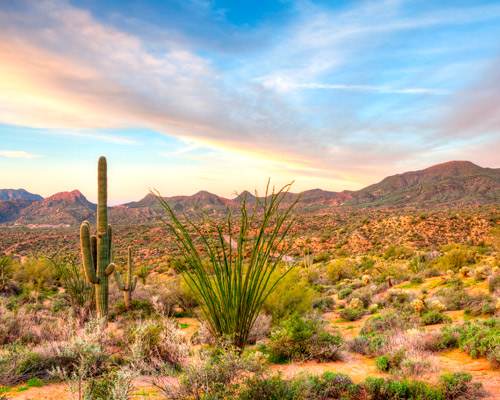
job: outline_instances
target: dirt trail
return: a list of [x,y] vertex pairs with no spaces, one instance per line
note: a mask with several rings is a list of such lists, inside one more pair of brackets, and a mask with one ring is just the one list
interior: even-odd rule
[[474,381],[481,382],[486,390],[490,393],[490,397],[487,397],[488,400],[496,400],[500,399],[500,371],[495,371],[491,369],[489,362],[485,359],[473,359],[468,355],[456,348],[455,350],[437,355],[440,367],[451,372],[465,371],[471,373],[474,379]]
[[338,362],[320,363],[309,361],[311,362],[294,363],[278,365],[272,365],[270,369],[283,372],[284,377],[290,377],[303,371],[315,375],[320,375],[327,371],[346,374],[350,376],[355,382],[363,381],[367,376],[382,377],[389,376],[378,372],[374,364],[374,359],[370,359],[357,354],[349,354],[348,359],[344,362]]

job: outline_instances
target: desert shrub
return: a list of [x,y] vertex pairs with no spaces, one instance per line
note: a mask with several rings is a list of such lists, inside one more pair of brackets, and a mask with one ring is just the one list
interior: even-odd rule
[[330,311],[334,309],[335,303],[335,302],[332,297],[327,296],[326,297],[322,297],[317,299],[312,302],[312,308],[314,309],[318,309],[322,312]]
[[289,272],[278,284],[266,300],[262,308],[262,312],[272,316],[272,322],[274,327],[294,314],[303,315],[311,310],[313,301],[318,297],[317,293],[308,285],[307,279],[301,276],[300,271],[294,269]]
[[56,280],[56,271],[52,263],[48,259],[44,258],[37,259],[32,257],[27,259],[24,263],[18,263],[14,266],[13,279],[18,282],[23,288],[48,290],[55,288]]
[[364,355],[373,356],[378,355],[386,340],[385,336],[375,333],[365,335],[359,335],[346,343],[347,347],[350,352],[361,354]]
[[244,383],[243,388],[238,395],[238,400],[270,400],[274,399],[287,400],[301,400],[306,398],[310,398],[310,390],[308,382],[306,380],[298,379],[283,379],[281,374],[255,374],[252,376],[247,378]]
[[472,375],[465,372],[457,372],[453,373],[450,373],[440,376],[439,387],[440,387],[445,399],[475,399],[484,397],[485,393],[482,387],[481,383],[472,383]]
[[457,272],[463,267],[469,264],[473,264],[475,259],[474,258],[474,252],[470,250],[463,248],[454,248],[444,255],[440,257],[433,260],[431,264],[437,267],[443,271],[451,270]]
[[171,368],[179,368],[184,364],[189,353],[189,349],[178,327],[177,322],[168,318],[140,322],[130,330],[126,336],[128,339],[127,348],[130,355],[131,363],[135,370],[144,372],[161,371]]
[[339,314],[341,318],[347,321],[355,321],[360,319],[365,315],[366,311],[365,309],[361,308],[354,309],[352,308],[345,308],[341,310]]
[[353,290],[351,288],[347,288],[342,290],[337,294],[337,297],[340,299],[344,299],[346,298],[353,293]]
[[370,317],[365,323],[360,333],[364,335],[371,333],[382,333],[400,330],[405,330],[410,328],[414,328],[418,326],[418,320],[414,318],[414,316],[410,314],[397,314],[393,311],[389,311],[378,316]]
[[48,342],[38,347],[21,345],[16,342],[6,347],[6,351],[0,360],[0,384],[15,384],[34,378],[45,380],[50,379],[52,371],[59,371],[60,373],[71,374],[77,371],[85,370],[85,374],[99,375],[107,369],[106,364],[109,358],[104,341],[107,337],[101,328],[100,321],[91,320],[82,330],[66,341]]
[[320,361],[335,361],[342,358],[342,339],[340,335],[330,333],[324,330],[322,321],[311,319],[305,319],[295,315],[283,323],[281,328],[271,334],[270,340],[267,349],[270,356],[270,361],[275,362],[284,362],[289,360],[298,361],[312,359]]
[[451,318],[444,314],[436,311],[431,311],[422,315],[422,316],[421,320],[423,325],[432,325],[442,323],[449,323],[451,322]]
[[329,278],[332,283],[336,283],[344,279],[350,279],[356,277],[359,273],[358,269],[355,263],[352,262],[345,259],[339,259],[329,264],[327,268],[327,274]]
[[350,294],[347,299],[347,302],[354,298],[358,299],[363,303],[363,307],[366,308],[372,303],[373,293],[372,289],[369,287],[361,287]]
[[400,310],[408,310],[411,308],[410,304],[414,297],[413,295],[403,291],[391,290],[388,295],[387,301],[391,307]]
[[500,368],[500,321],[496,319],[488,319],[490,320],[481,321],[467,322],[461,326],[458,326],[454,329],[459,333],[458,342],[461,350],[467,352],[472,358],[485,357],[489,360],[492,367],[495,368]]
[[135,374],[124,368],[107,372],[97,377],[89,376],[86,380],[82,381],[76,372],[72,374],[60,376],[66,384],[71,394],[76,397],[88,400],[127,400],[131,399],[134,391],[133,380]]
[[361,385],[366,396],[371,400],[427,400],[445,400],[441,390],[426,383],[418,381],[409,381],[405,379],[396,381],[388,379],[368,377]]
[[348,375],[329,372],[325,372],[320,376],[314,376],[310,378],[311,386],[311,392],[319,399],[338,399],[349,398],[357,393],[358,387]]
[[386,259],[391,259],[406,260],[411,258],[414,256],[414,252],[415,251],[410,248],[408,248],[400,246],[399,247],[389,246],[384,253],[383,257]]
[[381,356],[375,360],[375,365],[378,370],[382,372],[389,372],[393,370],[396,370],[400,368],[402,363],[405,358],[405,349],[398,349],[386,355]]
[[128,313],[128,318],[133,319],[146,318],[150,316],[154,310],[153,304],[148,300],[144,300],[132,299],[131,304],[131,312],[128,311],[123,299],[114,304],[113,311],[118,315],[124,315]]
[[198,357],[187,364],[176,382],[161,377],[154,380],[154,384],[158,388],[165,399],[234,399],[239,391],[242,376],[248,373],[259,375],[264,372],[265,366],[261,353],[243,354],[231,347],[226,348],[208,348],[201,351]]
[[313,261],[314,263],[327,262],[331,257],[329,253],[327,252],[322,252],[314,256]]

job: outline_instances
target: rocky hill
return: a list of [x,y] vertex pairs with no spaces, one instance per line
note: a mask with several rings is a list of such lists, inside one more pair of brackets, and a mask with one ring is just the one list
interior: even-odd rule
[[[387,177],[381,181],[358,191],[331,192],[318,189],[309,190],[302,193],[296,208],[297,212],[314,212],[319,209],[338,208],[346,207],[351,208],[377,208],[381,209],[430,208],[448,207],[460,205],[473,206],[500,203],[500,169],[483,168],[467,161],[454,161],[433,166],[424,170],[408,172]],[[47,224],[51,225],[66,224],[76,225],[87,219],[94,222],[96,205],[89,202],[78,190],[59,193],[43,200],[23,199],[11,200],[11,196],[32,195],[21,189],[15,194],[6,190],[0,190],[9,200],[0,201],[0,223],[25,225],[32,224]],[[233,210],[239,207],[240,198],[227,199],[205,191],[201,191],[191,196],[181,196],[165,197],[164,200],[177,212],[192,214],[199,210],[217,216],[225,215],[228,207]],[[148,194],[143,199],[111,208],[109,215],[111,223],[118,224],[142,223],[158,220],[164,213],[156,197],[152,194]],[[246,190],[239,196],[246,196],[247,204],[254,204],[257,200],[255,196]],[[300,194],[288,193],[284,202],[289,203],[296,200]]]
[[70,192],[64,192],[58,193],[43,200],[34,202],[21,210],[18,217],[15,221],[16,224],[23,225],[28,225],[32,224],[41,225],[56,225],[63,224],[76,225],[87,219],[91,220],[95,219],[96,205],[89,202],[80,191],[76,190]]

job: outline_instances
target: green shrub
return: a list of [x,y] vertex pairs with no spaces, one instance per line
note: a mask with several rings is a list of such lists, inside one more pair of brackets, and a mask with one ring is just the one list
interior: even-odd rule
[[330,372],[326,372],[319,376],[315,376],[311,377],[310,381],[312,385],[312,393],[320,399],[340,399],[349,398],[357,393],[358,389],[357,385],[352,380],[348,375]]
[[455,328],[459,334],[458,341],[461,350],[467,352],[472,358],[485,357],[490,361],[492,368],[500,368],[500,321],[496,319],[488,319],[490,320],[481,321],[467,322],[463,325]]
[[422,324],[425,325],[432,325],[442,323],[449,323],[451,322],[451,318],[444,314],[436,311],[431,311],[422,315]]
[[317,299],[317,294],[308,284],[308,280],[301,276],[299,270],[294,269],[284,276],[273,291],[266,300],[262,308],[262,312],[272,316],[272,322],[274,326],[287,319],[294,314],[303,315],[311,310],[313,302]]
[[309,390],[307,382],[300,379],[291,379],[287,380],[282,378],[281,374],[273,375],[264,375],[256,374],[245,380],[243,389],[239,394],[237,398],[240,400],[301,400],[307,397]]
[[444,395],[445,399],[471,399],[484,397],[484,392],[481,383],[472,383],[472,375],[465,372],[456,372],[442,375],[440,378],[439,385]]
[[304,319],[296,315],[283,323],[281,328],[271,334],[270,340],[268,346],[269,358],[271,362],[278,363],[284,362],[290,360],[297,361],[311,359],[315,359],[321,361],[335,361],[341,359],[341,345],[343,341],[340,335],[332,334],[324,330],[323,324],[317,320],[309,319]]
[[341,318],[347,321],[355,321],[361,319],[366,312],[365,310],[361,308],[357,309],[346,308],[342,310],[341,310],[339,314]]
[[324,312],[333,310],[335,305],[335,301],[331,297],[327,296],[328,297],[322,297],[313,301],[312,304],[312,308],[314,309],[318,309],[322,312]]
[[339,259],[329,264],[327,270],[327,274],[329,278],[332,283],[336,283],[344,279],[350,279],[355,277],[359,275],[359,272],[356,264],[345,259]]
[[339,291],[337,297],[340,299],[344,299],[350,295],[352,294],[353,290],[349,288]]

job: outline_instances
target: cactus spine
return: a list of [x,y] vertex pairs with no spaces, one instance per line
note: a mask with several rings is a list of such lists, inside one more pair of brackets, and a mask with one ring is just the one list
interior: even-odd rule
[[95,286],[95,297],[98,318],[107,319],[108,313],[108,277],[112,274],[115,269],[115,264],[111,263],[112,253],[112,228],[107,222],[107,166],[105,157],[100,157],[98,163],[98,180],[97,235],[90,235],[90,225],[88,221],[84,221],[81,226],[80,231],[82,257],[86,278]]
[[136,275],[132,282],[132,254],[131,247],[128,247],[128,270],[125,285],[123,284],[119,273],[115,267],[114,276],[119,290],[123,291],[125,306],[129,312],[132,308],[132,292],[135,290],[138,279]]

